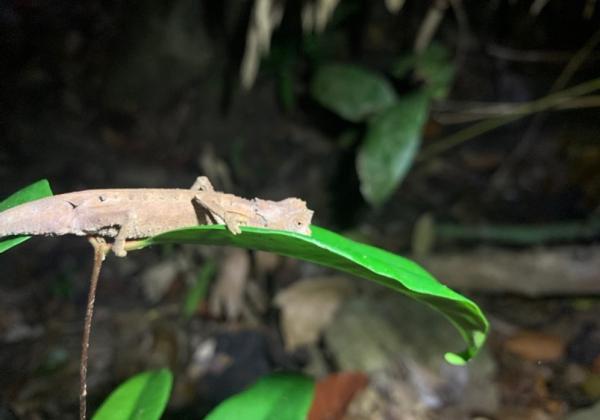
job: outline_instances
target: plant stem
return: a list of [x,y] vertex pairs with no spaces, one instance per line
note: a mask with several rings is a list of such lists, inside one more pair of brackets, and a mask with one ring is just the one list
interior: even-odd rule
[[90,237],[89,240],[94,249],[94,260],[93,267],[90,279],[90,285],[87,302],[82,341],[82,345],[80,365],[80,390],[79,394],[80,420],[86,420],[86,414],[87,378],[88,354],[96,292],[100,271],[108,249],[106,242],[102,238]]

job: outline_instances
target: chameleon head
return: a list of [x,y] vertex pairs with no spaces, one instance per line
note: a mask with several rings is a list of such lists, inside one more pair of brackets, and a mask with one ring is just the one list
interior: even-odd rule
[[297,198],[290,198],[283,200],[286,204],[286,214],[283,229],[300,233],[307,235],[311,235],[310,225],[314,212],[306,207],[306,202]]

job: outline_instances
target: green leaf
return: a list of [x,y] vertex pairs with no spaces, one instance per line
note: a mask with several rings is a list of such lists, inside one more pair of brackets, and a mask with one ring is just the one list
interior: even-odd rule
[[[0,212],[23,203],[50,196],[53,194],[51,189],[47,180],[43,179],[36,182],[18,191],[7,198],[0,203]],[[29,236],[21,235],[0,240],[0,253],[4,252],[9,249],[25,241],[30,238]]]
[[413,70],[418,79],[425,82],[425,90],[431,98],[438,99],[442,99],[446,97],[449,91],[450,87],[455,75],[455,67],[452,62],[452,58],[447,48],[438,43],[432,43],[426,50],[419,54],[412,52],[399,58],[395,63],[392,71],[395,77],[399,78],[403,78],[407,75],[409,71]]
[[277,373],[265,377],[261,379],[248,389],[227,399],[209,413],[205,420],[305,420],[312,402],[314,391],[314,381],[302,375]]
[[136,375],[120,385],[117,389],[113,391],[100,407],[93,417],[93,420],[109,420],[113,419],[128,420],[148,420],[159,419],[163,412],[167,404],[171,390],[173,380],[171,372],[167,369],[160,369],[162,370],[149,371]]
[[359,149],[356,162],[361,191],[366,200],[373,205],[380,205],[391,195],[407,173],[412,164],[421,141],[421,132],[426,118],[428,102],[426,94],[422,91],[400,97],[398,102],[373,118],[369,123],[368,129],[364,140]]
[[416,72],[419,77],[426,82],[428,92],[433,99],[442,99],[446,97],[448,93],[455,76],[455,67],[451,60],[450,54],[447,48],[437,43],[432,43],[419,58],[416,67]]
[[320,67],[311,82],[311,94],[320,104],[346,119],[353,122],[360,122],[393,104],[396,100],[396,94],[391,84],[383,77],[375,73],[359,67],[347,65],[332,64]]
[[475,355],[484,342],[488,329],[488,322],[476,304],[440,283],[416,263],[381,249],[353,241],[322,228],[312,225],[312,236],[291,232],[250,227],[242,227],[243,234],[233,235],[222,225],[209,225],[192,227],[164,233],[138,242],[136,249],[155,244],[190,243],[209,245],[231,246],[268,251],[278,254],[304,260],[342,271],[380,284],[407,295],[430,306],[444,314],[456,328],[467,343],[467,349],[458,354],[446,353],[446,360],[453,364],[462,364]]
[[214,262],[209,260],[205,262],[197,278],[196,282],[186,295],[183,307],[183,313],[186,318],[190,318],[196,312],[199,303],[206,295],[209,283],[215,272],[215,266]]

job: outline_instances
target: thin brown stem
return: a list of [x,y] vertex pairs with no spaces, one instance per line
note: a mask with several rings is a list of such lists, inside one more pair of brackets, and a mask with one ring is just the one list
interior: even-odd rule
[[[432,106],[432,111],[435,121],[444,125],[464,124],[493,118],[497,118],[515,115],[523,103],[504,103],[500,102],[494,103],[477,102],[473,101],[461,102],[446,101],[442,104],[436,104]],[[588,95],[588,96],[573,98],[548,110],[549,111],[559,111],[564,110],[593,108],[600,107],[600,95]]]
[[481,121],[440,140],[434,144],[423,149],[419,154],[416,161],[422,161],[427,160],[438,154],[457,146],[478,136],[499,127],[526,116],[560,106],[575,97],[578,97],[595,91],[600,90],[600,77],[549,95],[537,100],[523,104],[514,108],[514,114],[499,118]]
[[591,55],[596,47],[600,42],[600,28],[587,41],[571,58],[551,87],[550,93],[556,92],[564,88],[572,78],[575,73],[580,69],[583,64]]
[[82,345],[80,365],[80,391],[79,395],[80,413],[80,420],[86,420],[87,377],[88,355],[89,345],[93,315],[97,285],[102,265],[109,247],[102,238],[94,237],[88,239],[94,248],[94,261],[90,281],[84,326],[82,341]]

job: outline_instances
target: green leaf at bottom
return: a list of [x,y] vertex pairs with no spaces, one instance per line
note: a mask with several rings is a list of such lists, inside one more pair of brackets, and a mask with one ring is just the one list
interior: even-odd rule
[[170,394],[173,380],[171,372],[167,369],[162,369],[155,371],[150,371],[139,374],[129,379],[112,392],[100,407],[93,417],[93,420],[110,420],[114,419],[125,420],[152,420],[159,419],[163,412],[167,404]]
[[248,389],[227,399],[214,409],[204,420],[305,420],[312,402],[314,391],[314,381],[302,375],[276,373],[261,379]]

